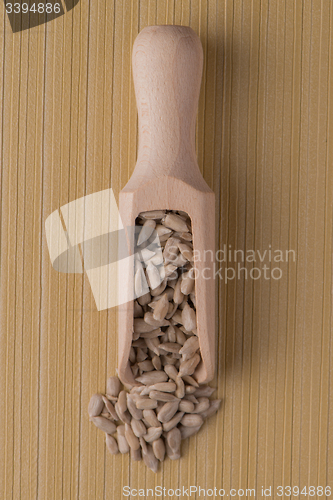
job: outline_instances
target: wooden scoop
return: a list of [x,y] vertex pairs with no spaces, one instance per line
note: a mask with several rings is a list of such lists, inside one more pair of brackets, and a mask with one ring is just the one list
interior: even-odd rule
[[[193,241],[194,249],[199,257],[194,264],[196,271],[195,285],[196,299],[197,330],[202,360],[193,374],[199,383],[209,382],[213,377],[215,366],[215,291],[213,270],[215,255],[215,196],[202,177],[197,162],[195,150],[195,126],[202,71],[203,53],[200,39],[190,27],[170,26],[151,26],[142,30],[135,40],[133,51],[133,73],[139,120],[139,145],[137,162],[132,176],[120,194],[119,208],[123,226],[134,226],[136,218],[140,212],[165,209],[170,210],[180,210],[188,213],[192,221]],[[123,383],[136,385],[128,362],[133,331],[133,301],[119,306],[119,357],[118,374]],[[119,278],[129,281],[129,285],[133,287],[133,275]]]

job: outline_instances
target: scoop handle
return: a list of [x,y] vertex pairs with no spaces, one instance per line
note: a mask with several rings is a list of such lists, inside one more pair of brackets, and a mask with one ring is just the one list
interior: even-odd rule
[[198,168],[195,151],[195,123],[199,96],[203,62],[203,53],[200,39],[190,27],[182,26],[149,26],[141,31],[135,41],[133,49],[133,74],[139,121],[139,142],[138,157],[135,173],[143,173],[148,170],[155,177],[173,174],[179,178],[179,169]]

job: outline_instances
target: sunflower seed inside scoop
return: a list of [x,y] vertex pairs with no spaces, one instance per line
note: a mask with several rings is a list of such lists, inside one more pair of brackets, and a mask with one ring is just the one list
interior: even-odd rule
[[142,306],[149,304],[149,303],[151,300],[151,294],[148,292],[143,295],[138,297],[137,299],[138,303]]
[[198,350],[199,346],[199,342],[198,337],[194,336],[193,336],[189,338],[188,338],[184,344],[179,351],[180,354],[192,354],[196,352]]
[[188,375],[185,375],[182,377],[185,383],[186,382],[188,384],[192,385],[197,388],[199,387],[199,385],[194,378]]
[[193,254],[192,250],[187,244],[179,242],[178,245],[178,247],[181,253],[185,258],[188,261],[193,261]]
[[150,371],[152,371],[154,368],[152,361],[148,359],[138,363],[138,365],[139,369],[145,372]]
[[193,412],[195,407],[194,403],[188,400],[184,399],[181,402],[180,400],[179,409],[182,412],[189,413]]
[[196,367],[202,359],[198,353],[195,353],[191,358],[185,361],[184,361],[180,364],[179,373],[180,376],[187,375],[192,375],[194,372]]
[[179,240],[173,237],[170,237],[166,243],[164,248],[163,255],[163,256],[165,263],[172,263],[177,257],[179,253],[178,243],[180,243]]
[[[181,455],[181,441],[197,433],[205,420],[220,408],[221,400],[208,400],[215,389],[197,382],[196,371],[202,360],[196,323],[196,295],[194,271],[195,264],[190,217],[183,211],[157,210],[139,214],[136,224],[141,226],[135,251],[134,268],[134,290],[136,298],[133,305],[133,336],[129,356],[129,365],[137,385],[123,389],[118,377],[110,377],[107,381],[106,394],[94,394],[89,403],[88,411],[90,420],[105,433],[106,445],[111,454],[130,452],[132,461],[143,460],[147,467],[157,473],[159,463],[165,459],[178,460]],[[157,236],[161,244],[159,250]]]
[[145,277],[144,272],[142,267],[140,267],[136,270],[134,279],[135,293],[136,297],[140,297],[145,294],[149,293],[149,288]]
[[153,210],[155,211],[141,212],[139,215],[145,219],[162,219],[165,215],[165,210]]
[[140,333],[150,332],[156,329],[156,326],[148,324],[143,318],[135,318],[134,321],[134,331]]
[[174,290],[173,301],[174,299],[175,304],[180,304],[182,303],[184,298],[184,294],[181,291],[181,283],[182,283],[181,279],[179,279],[176,284]]
[[181,317],[182,323],[184,327],[187,331],[190,331],[196,328],[196,315],[194,309],[191,308],[188,303],[186,303],[183,310],[182,311]]
[[154,289],[160,285],[161,281],[161,279],[159,271],[155,265],[151,262],[149,262],[149,263],[146,270],[147,272],[149,288]]
[[150,312],[149,311],[145,313],[144,318],[144,322],[149,325],[154,327],[154,328],[167,326],[170,324],[169,321],[165,320],[164,318],[158,319],[156,319],[154,315],[155,311],[154,309],[154,313]]
[[160,239],[161,242],[162,238],[166,236],[167,239],[172,233],[172,230],[163,225],[159,224],[157,224],[155,228],[155,230]]
[[175,231],[181,232],[185,232],[189,230],[188,229],[186,222],[178,215],[169,213],[162,222],[167,227]]
[[172,365],[166,365],[164,368],[164,370],[168,377],[173,380],[176,381],[177,378],[179,374],[176,368]]
[[168,298],[167,293],[164,293],[161,298],[157,301],[156,307],[154,309],[153,318],[158,321],[160,321],[164,319],[168,311],[169,306],[169,302]]
[[156,226],[156,222],[152,219],[148,219],[143,225],[138,237],[137,244],[139,246],[150,238]]
[[141,305],[135,300],[134,303],[134,318],[141,317],[143,317],[143,310]]
[[163,280],[156,288],[152,289],[151,289],[150,293],[152,297],[156,297],[162,294],[165,289],[167,285],[167,280]]
[[181,289],[181,293],[185,295],[189,295],[192,291],[194,287],[194,280],[193,273],[191,270],[187,273],[184,273],[182,277],[180,289]]

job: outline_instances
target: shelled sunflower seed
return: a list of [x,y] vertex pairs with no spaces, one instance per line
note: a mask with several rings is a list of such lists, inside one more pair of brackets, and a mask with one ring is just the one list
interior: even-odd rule
[[[157,210],[141,213],[137,218],[136,225],[140,226],[135,251],[136,258],[134,284],[135,292],[132,345],[130,351],[129,364],[138,385],[123,389],[118,377],[110,377],[107,382],[107,394],[93,394],[88,410],[91,421],[106,434],[106,444],[111,454],[131,452],[131,458],[135,461],[143,459],[146,465],[155,472],[166,456],[173,460],[180,458],[180,441],[198,432],[206,418],[214,414],[219,408],[221,399],[209,400],[215,388],[197,383],[195,372],[201,361],[200,345],[197,335],[195,286],[191,221],[189,216],[183,211]],[[154,245],[158,234],[160,247]]]

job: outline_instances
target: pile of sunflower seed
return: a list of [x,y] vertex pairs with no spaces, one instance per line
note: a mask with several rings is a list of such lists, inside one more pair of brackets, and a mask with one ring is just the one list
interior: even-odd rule
[[[191,222],[187,214],[180,211],[159,210],[140,214],[136,221],[140,228],[136,243],[135,277],[134,324],[129,360],[133,375],[138,385],[122,388],[118,377],[110,377],[107,382],[106,395],[96,394],[91,397],[88,411],[91,421],[106,434],[106,444],[112,454],[130,452],[133,460],[143,460],[150,469],[157,473],[159,461],[163,461],[166,455],[171,459],[179,459],[181,441],[198,432],[206,418],[214,414],[220,406],[220,400],[209,400],[215,389],[207,385],[199,385],[195,376],[195,371],[201,360],[196,321],[195,281],[193,270],[193,252]],[[156,244],[156,233],[158,237],[158,250]]]

